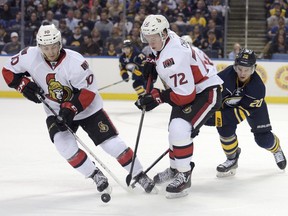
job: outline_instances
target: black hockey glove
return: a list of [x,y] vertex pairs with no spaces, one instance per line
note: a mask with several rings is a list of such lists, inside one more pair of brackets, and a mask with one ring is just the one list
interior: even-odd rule
[[121,72],[121,76],[124,81],[127,82],[129,81],[129,74],[125,71],[126,72]]
[[148,79],[151,73],[151,76],[154,84],[154,82],[156,82],[158,74],[156,70],[155,56],[153,55],[149,55],[146,59],[146,61],[143,68],[143,76],[145,80],[149,80]]
[[67,129],[66,125],[70,128],[72,127],[73,121],[74,118],[77,113],[78,112],[76,107],[70,102],[65,102],[61,104],[61,108],[59,112],[59,118],[56,118],[56,122],[57,126],[60,131],[66,131]]
[[144,96],[140,96],[138,99],[135,103],[136,106],[141,110],[143,110],[144,106],[146,107],[145,110],[148,111],[149,111],[153,109],[163,102],[161,98],[161,91],[159,89],[153,88],[155,89],[152,89],[151,93],[145,94]]
[[36,103],[41,103],[41,102],[36,95],[37,94],[38,94],[43,97],[42,95],[43,91],[36,83],[25,77],[23,79],[22,77],[21,83],[19,85],[17,89],[19,92],[23,94],[23,96],[32,101]]

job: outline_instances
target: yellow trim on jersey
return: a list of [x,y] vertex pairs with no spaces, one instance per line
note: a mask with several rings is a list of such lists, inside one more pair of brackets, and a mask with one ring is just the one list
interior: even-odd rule
[[250,116],[250,112],[242,107],[243,106],[239,106],[239,110],[240,109],[246,113],[245,115],[248,116]]
[[239,109],[235,108],[232,110],[234,110],[234,114],[236,118],[239,123],[241,122],[241,120],[238,115],[237,110]]
[[234,112],[235,116],[237,119],[239,123],[246,119],[246,115],[244,114],[243,110],[236,108],[234,108]]
[[124,73],[127,73],[127,70],[121,70],[120,73],[121,77]]
[[136,69],[134,69],[133,73],[137,76],[141,76],[142,74],[142,72]]
[[143,86],[139,86],[135,88],[135,90],[137,93],[137,95],[140,95],[138,96],[143,95],[145,94],[145,90]]

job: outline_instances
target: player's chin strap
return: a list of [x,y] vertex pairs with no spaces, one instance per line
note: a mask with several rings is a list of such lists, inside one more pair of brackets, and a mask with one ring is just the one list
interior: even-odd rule
[[[97,161],[100,165],[115,181],[125,190],[129,192],[128,188],[124,185],[121,182],[112,172],[98,157],[94,154],[74,132],[65,122],[64,124],[65,126],[70,133],[74,136],[78,143],[80,143],[85,150]],[[45,101],[45,98],[43,98],[43,95],[37,94],[36,95],[41,102],[50,110],[57,119],[59,122],[63,122],[63,118],[57,114],[55,110]]]

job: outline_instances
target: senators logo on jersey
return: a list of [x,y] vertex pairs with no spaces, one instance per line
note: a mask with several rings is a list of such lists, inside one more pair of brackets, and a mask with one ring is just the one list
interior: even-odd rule
[[98,124],[98,128],[99,127],[101,133],[107,132],[109,129],[108,125],[103,123],[101,120]]
[[56,81],[55,76],[55,74],[49,74],[46,76],[46,80],[48,87],[49,95],[47,95],[48,98],[54,101],[61,102],[68,101],[71,99],[72,95],[72,91],[69,87],[65,86],[64,86],[58,81]]

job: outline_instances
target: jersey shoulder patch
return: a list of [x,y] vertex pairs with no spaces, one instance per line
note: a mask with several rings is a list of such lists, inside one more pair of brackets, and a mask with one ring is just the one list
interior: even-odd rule
[[87,70],[89,67],[89,65],[87,61],[85,60],[81,65],[81,67],[85,70]]

